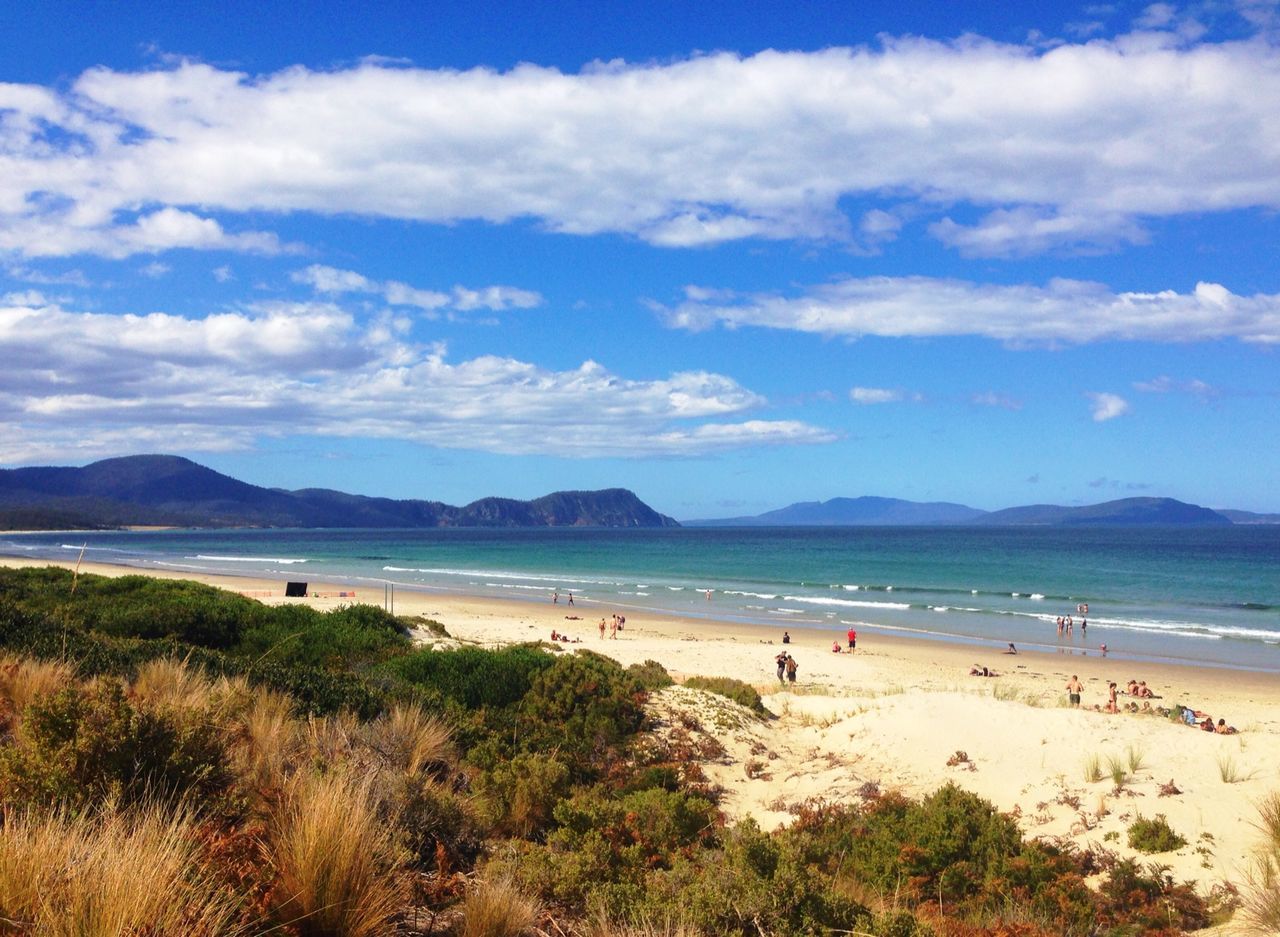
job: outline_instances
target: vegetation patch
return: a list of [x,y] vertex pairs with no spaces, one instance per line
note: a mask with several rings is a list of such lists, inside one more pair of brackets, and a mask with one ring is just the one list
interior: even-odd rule
[[749,684],[735,678],[693,676],[685,680],[684,685],[691,688],[705,690],[723,696],[760,715],[767,715],[768,713],[757,690]]
[[1138,817],[1128,828],[1128,843],[1131,848],[1147,854],[1174,851],[1187,845],[1187,841],[1172,830],[1164,815],[1157,815],[1153,818]]

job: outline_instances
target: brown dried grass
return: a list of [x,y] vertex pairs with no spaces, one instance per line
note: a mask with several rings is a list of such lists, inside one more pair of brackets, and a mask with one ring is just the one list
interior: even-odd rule
[[245,934],[250,929],[237,921],[241,911],[236,897],[200,861],[198,841],[190,813],[167,814],[155,806],[127,813],[105,810],[97,815],[72,819],[62,813],[42,816],[24,812],[10,814],[0,835],[0,907],[11,920],[21,922],[17,932],[63,937],[115,937],[122,934],[179,934],[206,937]]
[[339,771],[320,776],[295,779],[271,829],[269,846],[281,880],[277,912],[307,937],[373,937],[386,932],[393,916],[405,906],[408,894],[391,838],[380,823],[370,793],[370,779],[357,779]]

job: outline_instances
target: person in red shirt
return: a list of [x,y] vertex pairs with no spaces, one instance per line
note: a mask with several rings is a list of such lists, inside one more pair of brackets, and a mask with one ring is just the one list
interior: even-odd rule
[[852,652],[856,647],[857,631],[851,626],[847,633],[848,649]]

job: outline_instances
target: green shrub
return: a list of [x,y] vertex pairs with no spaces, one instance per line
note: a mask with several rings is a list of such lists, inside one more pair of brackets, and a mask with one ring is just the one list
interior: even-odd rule
[[645,693],[636,679],[612,660],[591,652],[580,652],[574,655],[555,658],[551,666],[541,670],[535,675],[517,710],[516,734],[520,748],[526,751],[558,751],[571,769],[574,783],[595,778],[620,756],[621,746],[640,729],[643,721]]
[[170,637],[206,647],[229,648],[239,640],[243,628],[263,606],[235,593],[187,580],[162,580],[140,575],[109,577],[86,574],[77,577],[75,594],[71,593],[72,572],[51,568],[40,570],[6,570],[0,578],[0,591],[31,611],[56,613],[61,622],[119,637],[154,638]]
[[1098,914],[1101,924],[1113,928],[1109,933],[1127,934],[1164,933],[1200,930],[1210,923],[1204,899],[1199,896],[1193,883],[1175,883],[1166,868],[1153,865],[1144,870],[1133,859],[1116,862],[1099,888]]
[[412,778],[404,778],[396,802],[395,827],[408,851],[421,866],[442,871],[473,866],[483,847],[483,837],[469,801],[441,785]]
[[647,660],[642,663],[629,665],[626,672],[633,677],[643,689],[650,692],[671,686],[674,682],[667,670],[661,663],[651,660]]
[[1155,853],[1173,851],[1186,845],[1187,841],[1172,830],[1163,814],[1152,818],[1138,817],[1128,828],[1128,843],[1130,847],[1145,853]]
[[725,697],[761,715],[767,712],[759,694],[754,687],[736,678],[694,676],[687,679],[684,685],[691,688],[705,690]]
[[15,653],[43,660],[67,660],[83,676],[108,675],[131,679],[140,665],[156,659],[177,658],[213,677],[243,675],[253,683],[291,694],[301,714],[328,715],[347,708],[363,718],[371,718],[386,707],[386,695],[352,672],[333,672],[268,660],[256,662],[208,648],[196,647],[170,638],[153,640],[117,638],[88,631],[59,621],[50,613],[28,610],[0,596],[0,646]]
[[114,797],[122,804],[150,798],[171,799],[189,794],[201,800],[213,798],[231,784],[227,753],[219,730],[202,719],[184,719],[173,713],[158,714],[135,708],[126,698],[121,683],[104,679],[85,689],[75,685],[29,704],[13,743],[0,749],[0,800],[17,803],[79,805],[98,802]]
[[518,755],[509,760],[500,761],[477,778],[475,788],[481,813],[496,833],[527,838],[539,836],[550,826],[556,805],[568,792],[569,768],[554,756],[530,753]]
[[433,689],[443,698],[456,702],[469,709],[505,707],[520,701],[528,692],[536,675],[552,666],[555,661],[553,656],[532,646],[521,645],[495,650],[488,650],[470,647],[444,651],[424,649],[396,658],[387,665],[389,672],[408,682]]
[[266,659],[281,663],[336,670],[355,667],[379,661],[408,648],[408,638],[395,618],[381,609],[371,605],[350,605],[322,613],[307,606],[277,606],[255,616],[254,622],[245,630],[234,652],[255,659]]

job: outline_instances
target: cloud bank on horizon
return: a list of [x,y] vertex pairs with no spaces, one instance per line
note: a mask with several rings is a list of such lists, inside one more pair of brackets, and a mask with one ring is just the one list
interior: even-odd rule
[[[1280,278],[1266,256],[1280,202],[1280,57],[1274,2],[1237,4],[1238,27],[1228,39],[1210,35],[1192,7],[1149,5],[1123,31],[1064,17],[1076,39],[882,36],[873,43],[791,51],[678,53],[657,62],[593,61],[572,72],[549,66],[430,68],[369,58],[342,66],[313,61],[266,73],[183,58],[142,69],[100,62],[62,63],[72,77],[57,86],[0,81],[0,379],[0,463],[82,461],[126,451],[251,452],[269,439],[406,440],[433,450],[593,460],[638,459],[676,486],[672,460],[762,458],[785,471],[834,448],[866,469],[864,485],[887,484],[894,447],[867,442],[941,407],[960,407],[1017,451],[1018,478],[1042,477],[1043,422],[1078,415],[1081,435],[1175,405],[1148,429],[1157,435],[1183,419],[1251,429],[1278,394],[1272,351],[1280,339]],[[1057,389],[1028,374],[1089,346],[1103,350]],[[1115,471],[1156,472],[1117,438],[1100,437]],[[1163,481],[1190,496],[1210,473],[1197,463]],[[1177,262],[1177,277],[1151,254],[1170,248],[1204,267]],[[953,495],[922,474],[912,484]]]

